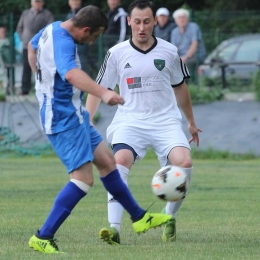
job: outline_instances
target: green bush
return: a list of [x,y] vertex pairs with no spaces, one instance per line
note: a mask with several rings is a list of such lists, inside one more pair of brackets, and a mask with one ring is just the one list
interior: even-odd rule
[[0,102],[4,102],[6,99],[5,94],[0,93]]
[[224,95],[224,94],[221,88],[217,87],[213,88],[200,87],[193,85],[195,86],[191,85],[193,86],[189,86],[189,90],[192,102],[192,104],[200,104],[209,103],[214,101],[223,99]]
[[[233,76],[230,76],[226,78],[226,90],[230,91],[231,92],[252,92],[253,90],[253,75],[250,75],[252,76],[248,79],[241,79],[237,77]],[[201,79],[201,85],[208,87],[216,88],[222,88],[222,84],[223,85],[221,77],[209,78],[204,77],[202,78]]]
[[256,75],[253,82],[254,90],[255,88],[256,98],[259,102],[260,100],[260,70],[259,70]]
[[[206,150],[200,150],[196,148],[192,148],[191,150],[191,154],[193,159],[213,160],[217,159],[217,160],[221,159],[225,160],[232,160],[236,161],[247,160],[251,160],[259,158],[260,157],[252,153],[240,154],[232,153],[228,151],[219,151],[212,149],[214,148],[209,148]],[[148,148],[147,153],[145,158],[148,159],[157,159],[157,157],[153,150]]]

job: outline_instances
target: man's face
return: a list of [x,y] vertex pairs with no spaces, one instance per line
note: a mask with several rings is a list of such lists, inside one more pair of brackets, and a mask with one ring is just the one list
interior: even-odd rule
[[146,8],[142,10],[138,8],[135,8],[132,10],[131,17],[128,17],[128,25],[131,26],[132,34],[133,38],[140,43],[144,43],[148,41],[150,38],[153,32],[154,27],[157,23],[155,18],[154,17],[151,9],[147,7],[148,8]]
[[159,15],[161,16],[157,16],[157,21],[160,27],[163,27],[168,22],[169,18],[169,16],[163,15]]
[[92,33],[90,33],[90,29],[89,27],[85,27],[80,29],[80,34],[76,42],[79,44],[87,44],[85,43],[91,44],[95,42],[100,35],[104,32],[104,28],[102,27],[101,27],[96,31]]
[[186,27],[187,23],[188,25],[189,19],[186,15],[182,15],[180,16],[179,16],[176,18],[175,19],[176,24],[180,27]]
[[82,1],[80,0],[69,0],[68,4],[69,4],[70,7],[73,11],[80,8],[82,3]]
[[44,5],[44,2],[42,1],[33,1],[32,0],[31,5],[35,11],[38,11],[42,9]]
[[107,0],[107,3],[110,10],[112,11],[116,8],[121,4],[120,0]]

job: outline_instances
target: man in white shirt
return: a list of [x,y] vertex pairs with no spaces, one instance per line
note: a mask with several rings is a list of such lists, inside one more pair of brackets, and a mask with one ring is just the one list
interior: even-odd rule
[[[182,167],[190,182],[192,170],[192,166],[189,143],[182,129],[181,114],[178,105],[180,106],[187,120],[189,130],[192,136],[189,142],[194,141],[198,146],[199,142],[198,132],[200,132],[195,123],[189,93],[184,79],[189,77],[189,72],[177,53],[177,47],[159,38],[152,36],[153,29],[156,24],[155,11],[154,5],[149,1],[137,0],[128,7],[128,23],[132,30],[132,38],[115,46],[108,51],[97,78],[97,83],[113,90],[118,83],[121,95],[125,101],[124,106],[119,105],[115,116],[107,131],[107,140],[111,143],[119,172],[123,180],[127,185],[127,177],[133,163],[145,156],[147,148],[151,147],[157,155],[161,166],[165,166],[168,160],[173,165]],[[117,201],[108,193],[108,219],[111,227],[101,229],[100,238],[110,244],[120,244],[120,224],[122,219],[123,209]],[[176,239],[175,222],[175,215],[183,200],[176,202],[167,203],[166,212],[173,216],[173,220],[167,224],[162,237],[163,241],[170,241]],[[92,119],[99,106],[101,100],[89,94],[86,107],[90,114],[90,120]]]

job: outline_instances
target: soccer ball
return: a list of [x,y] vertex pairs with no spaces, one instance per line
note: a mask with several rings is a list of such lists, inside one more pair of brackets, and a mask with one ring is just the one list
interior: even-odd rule
[[166,201],[174,202],[186,197],[185,196],[187,191],[188,185],[188,181],[186,173],[184,172],[182,168],[176,166],[172,166],[170,165],[168,166],[163,167],[158,171],[156,172],[152,180],[152,190],[155,196],[156,196],[165,201]]

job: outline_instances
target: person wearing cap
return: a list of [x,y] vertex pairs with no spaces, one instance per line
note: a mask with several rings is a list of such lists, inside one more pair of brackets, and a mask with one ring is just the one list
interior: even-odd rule
[[206,55],[206,51],[202,36],[201,31],[197,23],[190,22],[190,18],[189,11],[185,9],[178,9],[173,13],[173,17],[177,26],[177,27],[172,30],[171,34],[171,38],[170,42],[178,48],[178,53],[183,61],[188,67],[190,71],[193,76],[195,75],[196,67],[204,61]]
[[170,42],[170,38],[171,32],[176,26],[176,24],[169,18],[170,13],[168,9],[164,7],[162,7],[157,10],[156,15],[157,20],[157,24],[154,29],[154,35],[169,42]]
[[27,46],[29,42],[34,35],[48,24],[52,23],[54,20],[52,13],[48,10],[44,8],[44,0],[31,0],[31,8],[23,11],[19,20],[16,30],[20,38],[23,43],[23,69],[22,78],[21,95],[28,95],[30,91],[31,87],[31,69],[28,60],[28,51]]

